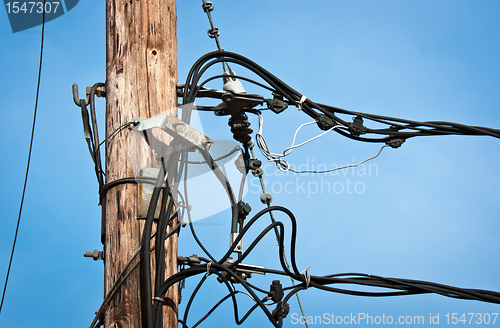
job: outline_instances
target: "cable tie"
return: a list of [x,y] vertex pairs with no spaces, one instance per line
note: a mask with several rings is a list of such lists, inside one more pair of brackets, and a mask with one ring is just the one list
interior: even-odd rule
[[153,297],[153,298],[154,301],[158,301],[164,303],[164,298],[162,297],[155,296],[157,297]]
[[309,286],[310,282],[310,276],[307,270],[306,271],[306,276],[305,274],[306,282],[306,288],[305,286],[306,290]]
[[207,273],[205,274],[205,278],[206,278],[211,274],[210,271],[211,266],[212,262],[208,262],[207,265]]
[[304,276],[305,283],[306,285],[305,284],[305,288],[306,290],[309,286],[310,282],[310,276],[308,272],[308,271],[311,266],[310,266],[301,272],[301,273],[304,272],[306,273],[302,276]]
[[306,101],[307,97],[303,95],[302,96],[297,105],[298,110],[300,111],[302,110],[302,106],[305,101]]

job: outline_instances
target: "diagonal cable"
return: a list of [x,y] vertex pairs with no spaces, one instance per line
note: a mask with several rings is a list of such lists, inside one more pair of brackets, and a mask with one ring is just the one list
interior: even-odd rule
[[[4,300],[10,272],[12,262],[18,234],[24,199],[27,183],[31,157],[34,135],[39,94],[41,74],[42,65],[42,61],[44,38],[45,16],[45,12],[43,9],[42,17],[42,21],[41,42],[39,63],[38,76],[35,104],[31,134],[29,150],[27,163],[24,182],[20,206],[16,228],[8,267],[4,286],[0,306],[0,314],[2,309]],[[44,9],[46,0],[44,0]]]
[[[298,293],[295,293],[301,313],[304,318],[306,318],[305,312],[299,295]],[[261,186],[264,195],[267,193],[266,187],[263,179],[263,175],[262,174],[258,176]],[[285,252],[283,249],[283,254],[286,265],[290,270],[290,266]],[[278,227],[274,227],[274,231],[278,242],[279,244],[279,232],[277,228]],[[272,211],[269,211],[270,216],[272,223],[276,222],[274,215]],[[254,150],[252,146],[250,149],[252,156],[253,160],[257,158]],[[291,276],[290,278],[293,286],[295,287],[296,285],[294,280]],[[267,206],[268,207],[272,206],[270,204],[271,200],[270,200],[266,202]],[[304,322],[306,328],[309,328],[309,326],[307,321]]]

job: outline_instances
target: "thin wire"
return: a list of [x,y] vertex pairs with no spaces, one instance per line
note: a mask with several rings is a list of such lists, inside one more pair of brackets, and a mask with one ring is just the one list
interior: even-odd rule
[[[210,10],[206,1],[207,0],[203,0],[203,8],[208,17],[211,28],[208,32],[215,32],[212,34],[214,39],[215,39],[218,50],[223,51],[223,47],[222,49],[218,36],[219,38],[219,32],[217,27],[215,27],[210,13],[211,10]],[[226,65],[227,65],[229,71],[231,74],[232,71],[228,63],[222,62],[223,71],[226,72],[225,64]],[[213,2],[212,5],[212,11],[213,9]],[[211,38],[210,34],[209,35]]]
[[[42,64],[43,50],[44,37],[45,15],[45,11],[43,11],[42,18],[41,43],[37,85],[36,96],[32,127],[29,150],[26,170],[22,194],[16,229],[7,272],[0,305],[0,314],[2,309],[4,300],[10,272],[12,262],[17,239],[21,216],[24,200],[25,193],[29,171],[34,135],[38,102],[40,85]],[[45,0],[44,1],[44,9],[45,7]]]
[[[211,16],[209,7],[206,1],[207,0],[203,0],[203,6],[204,10],[206,13],[210,23],[211,27],[210,31],[215,33],[212,34],[214,39],[216,40],[216,42],[218,50],[222,51],[223,50],[220,44],[218,37],[218,29],[215,27]],[[213,4],[211,4],[212,6],[212,10],[213,8]]]
[[29,150],[28,158],[25,176],[22,194],[20,206],[14,239],[13,243],[7,272],[0,305],[0,313],[3,306],[6,290],[10,273],[11,266],[18,234],[25,193],[30,165],[32,148],[34,138],[34,134],[36,119],[37,109],[38,105],[39,91],[41,76],[42,60],[43,50],[44,30],[45,16],[45,12],[43,12],[42,17],[41,47],[40,51],[40,55],[37,86],[36,97],[33,119],[32,127]]
[[[302,315],[305,319],[306,318],[305,311],[302,304],[299,294],[300,293],[296,293],[295,295]],[[290,269],[290,265],[288,259],[284,250],[283,251],[283,257],[286,265],[288,269]],[[271,219],[272,223],[275,223],[276,221],[275,219],[272,211],[269,212]],[[276,238],[279,244],[279,233],[277,229],[278,228],[273,229],[275,230]],[[290,278],[291,282],[294,287],[296,286],[295,281],[292,276]],[[304,323],[306,327],[307,328],[309,328],[308,322],[306,320]],[[263,185],[263,193],[267,192],[265,188],[265,185]],[[270,203],[267,203],[267,207],[270,207]],[[262,179],[262,176],[258,177]]]
[[325,173],[347,168],[356,167],[362,164],[379,156],[384,148],[389,146],[387,145],[383,145],[380,149],[377,154],[362,161],[356,164],[351,164],[339,167],[326,170],[317,171],[315,170],[296,170],[289,168],[289,171],[291,171],[295,173]]
[[284,150],[282,154],[278,154],[270,152],[269,148],[262,133],[263,127],[263,117],[258,113],[259,119],[259,129],[256,138],[257,144],[262,154],[270,161],[275,162],[278,169],[284,172],[291,171],[298,173],[303,173],[301,172],[297,172],[291,169],[290,168],[290,164],[281,158],[288,156],[294,148],[297,148],[306,144],[312,141],[321,137],[331,131],[335,129],[349,129],[345,126],[341,125],[336,125],[332,127],[320,134],[310,139],[299,144],[295,145],[296,138],[299,131],[302,127],[316,123],[317,121],[308,122],[303,124],[298,127],[295,133],[292,141],[292,145]]
[[[295,293],[301,313],[304,318],[306,317],[305,313],[300,297],[298,293]],[[268,192],[267,191],[265,184],[263,180],[263,174],[262,174],[258,176],[261,186],[264,195]],[[283,254],[284,260],[288,269],[290,269],[290,265],[284,249]],[[279,232],[277,227],[275,227],[274,230],[278,244],[279,244]],[[270,214],[271,222],[274,223],[276,222],[272,210],[268,213]],[[250,149],[253,159],[257,159],[253,146]],[[296,286],[295,281],[291,276],[290,278],[291,282],[294,287]],[[306,327],[307,328],[309,328],[308,322],[306,320],[304,323]],[[266,202],[267,207],[271,207],[270,202]]]
[[128,122],[121,125],[117,128],[107,137],[101,142],[99,143],[98,148],[104,143],[115,135],[119,130],[124,128],[126,126],[130,124],[131,124],[135,123],[131,121],[132,122]]
[[312,124],[317,123],[317,121],[313,121],[313,122],[306,123],[301,125],[296,131],[292,142],[292,146],[289,147],[283,151],[284,156],[290,154],[292,150],[310,142],[324,135],[332,130],[336,128],[343,128],[347,129],[347,127],[341,125],[333,126],[333,127],[314,137],[308,140],[297,145],[295,145],[295,142],[298,131],[304,126]]

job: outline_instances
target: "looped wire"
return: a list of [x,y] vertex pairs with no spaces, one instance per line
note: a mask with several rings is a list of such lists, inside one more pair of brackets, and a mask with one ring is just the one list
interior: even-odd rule
[[220,35],[219,30],[217,27],[214,27],[210,29],[207,32],[207,33],[210,38],[214,38],[219,36]]
[[206,11],[208,10],[209,12],[213,11],[214,7],[213,3],[209,1],[205,2],[204,0],[204,3],[202,5],[203,10]]

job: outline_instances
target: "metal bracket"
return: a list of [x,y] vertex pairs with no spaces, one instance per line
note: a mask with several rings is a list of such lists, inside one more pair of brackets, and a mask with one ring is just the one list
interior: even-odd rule
[[258,105],[262,105],[264,101],[264,97],[256,94],[245,94],[239,93],[237,94],[230,91],[226,91],[222,96],[222,99],[227,106],[229,110],[227,113],[221,112],[217,115],[225,115],[230,114],[233,116],[240,114],[244,112],[246,108],[252,108]]
[[188,124],[174,116],[159,115],[148,119],[133,118],[134,122],[136,120],[140,123],[130,129],[134,131],[142,131],[154,128],[160,128],[175,138],[179,138],[189,143],[189,146],[194,146],[203,151],[208,151],[213,142],[214,141]]
[[[73,98],[75,104],[79,107],[81,106],[80,101],[78,89],[78,86],[75,82],[72,86]],[[87,106],[89,104],[90,100],[90,94],[92,87],[88,86],[86,87],[86,91],[85,106]]]
[[[249,265],[240,263],[235,267],[235,271],[234,272],[245,281],[249,278],[250,278],[253,273],[265,275],[265,267],[259,266]],[[232,257],[229,257],[224,263],[223,265],[227,266],[232,264],[234,261]],[[231,276],[229,278],[231,282],[236,283],[240,282]],[[222,275],[226,277],[228,276],[226,272],[221,272]],[[222,280],[219,276],[217,281],[222,282]]]
[[[210,89],[203,87],[201,87],[197,93],[196,96],[198,98],[207,98],[222,99],[222,97],[226,91],[214,89]],[[182,97],[184,92],[185,87],[185,83],[178,83],[176,87],[177,95],[178,97]]]
[[[151,199],[154,189],[154,185],[150,184],[137,183],[137,219],[146,219],[148,210],[150,205]],[[156,178],[159,173],[159,168],[150,168],[138,168],[138,177],[149,177]],[[160,206],[157,205],[154,217],[155,221],[159,219],[160,211]],[[158,200],[158,204],[161,204],[162,199],[162,195],[161,193]]]
[[[240,263],[232,270],[239,276],[246,281],[247,278],[251,278],[252,273],[265,275],[265,267],[245,264]],[[201,264],[200,258],[195,254],[187,257],[181,256],[177,256],[177,264],[180,265],[196,266]],[[223,264],[224,266],[228,266],[234,263],[233,257],[229,257]],[[234,283],[240,282],[232,277],[232,276],[228,278]],[[221,275],[227,277],[228,275],[226,271],[221,271]],[[219,277],[218,277],[219,282],[224,281]]]
[[[235,248],[233,252],[240,253],[242,252],[243,248],[243,237],[239,242]],[[231,232],[230,245],[230,246],[233,245],[233,244],[238,237],[240,233],[234,232],[232,234]]]
[[197,255],[196,254],[192,254],[194,255],[186,257],[180,256],[178,256],[177,259],[177,264],[180,265],[187,265],[191,266],[200,264],[201,262]]

